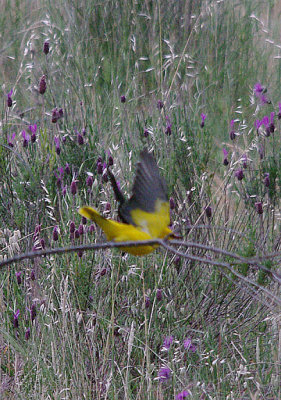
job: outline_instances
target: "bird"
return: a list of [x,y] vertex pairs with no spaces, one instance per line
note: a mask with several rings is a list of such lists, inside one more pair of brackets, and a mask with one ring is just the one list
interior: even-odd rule
[[[131,197],[127,200],[119,188],[113,174],[108,167],[107,171],[116,200],[119,204],[118,209],[118,214],[121,222],[105,218],[97,211],[93,208],[89,206],[84,206],[79,209],[79,214],[95,222],[103,230],[108,241],[120,242],[135,241],[169,238],[175,237],[172,230],[169,228],[170,222],[170,206],[167,193],[167,188],[165,180],[161,176],[156,162],[152,154],[145,148],[140,154],[140,160],[137,165],[136,175],[134,180]],[[137,256],[142,256],[153,252],[159,245],[142,245],[144,246],[126,247],[119,247],[121,251]]]

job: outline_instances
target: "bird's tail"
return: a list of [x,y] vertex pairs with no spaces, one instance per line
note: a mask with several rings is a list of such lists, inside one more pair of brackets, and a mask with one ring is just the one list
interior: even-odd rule
[[116,222],[109,219],[107,219],[102,216],[94,209],[92,207],[84,206],[79,209],[79,214],[93,221],[102,228],[102,229],[105,233],[108,241],[113,240],[115,240],[114,239],[116,235]]

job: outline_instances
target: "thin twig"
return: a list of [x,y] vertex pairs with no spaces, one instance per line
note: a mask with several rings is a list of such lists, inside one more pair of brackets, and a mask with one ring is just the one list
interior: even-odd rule
[[[230,263],[224,261],[207,258],[202,257],[180,251],[172,247],[172,245],[197,248],[202,249],[233,258],[239,261],[235,264],[246,263],[263,270],[269,274],[272,278],[280,284],[281,282],[281,276],[277,273],[269,269],[262,265],[257,263],[258,258],[246,258],[219,248],[209,246],[198,243],[175,240],[170,240],[155,239],[151,240],[132,242],[134,241],[124,242],[110,242],[95,244],[80,245],[60,248],[46,249],[38,251],[34,251],[17,255],[0,263],[0,269],[8,265],[27,259],[33,259],[37,257],[47,256],[55,254],[61,254],[80,251],[99,250],[103,250],[109,248],[132,247],[158,245],[175,254],[187,259],[210,265],[217,266],[223,274],[231,280],[230,276],[225,274],[225,268],[247,285],[246,286],[252,290],[254,286],[260,289],[272,300],[277,304],[281,305],[281,299],[259,284],[238,272]],[[276,257],[281,254],[276,253],[271,254]]]

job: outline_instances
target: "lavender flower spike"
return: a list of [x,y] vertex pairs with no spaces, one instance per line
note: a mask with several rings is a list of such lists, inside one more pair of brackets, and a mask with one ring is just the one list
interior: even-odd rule
[[177,394],[175,399],[178,400],[185,400],[187,397],[188,396],[190,395],[190,392],[189,392],[185,390]]
[[205,120],[207,116],[205,115],[207,114],[202,113],[201,116],[201,125],[200,123],[201,128],[203,128],[205,124]]
[[171,376],[171,370],[167,367],[163,367],[159,370],[158,374],[159,380],[162,382],[164,382],[168,380]]
[[7,138],[8,146],[13,147],[14,147],[14,140],[16,135],[15,132],[11,134],[13,135],[11,136],[7,136]]
[[12,97],[11,97],[13,93],[13,92],[12,88],[9,93],[6,94],[7,98],[7,107],[10,107],[8,108],[12,107]]
[[25,130],[22,131],[23,143],[23,147],[27,147],[28,145],[29,140],[30,142],[30,137],[25,131]]
[[223,161],[223,165],[227,166],[229,163],[228,158],[227,160],[228,155],[228,151],[224,148],[222,149],[224,158]]
[[169,350],[172,343],[174,339],[174,337],[172,336],[167,336],[164,340],[163,347],[164,348],[162,349]]

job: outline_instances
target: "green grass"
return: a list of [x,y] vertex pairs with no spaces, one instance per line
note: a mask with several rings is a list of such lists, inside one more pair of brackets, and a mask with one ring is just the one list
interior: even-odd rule
[[[185,240],[205,244],[208,248],[178,248],[183,252],[204,258],[207,262],[199,262],[160,250],[140,259],[114,250],[65,254],[22,261],[1,269],[0,288],[0,399],[172,399],[185,389],[193,399],[280,399],[281,360],[280,339],[280,285],[259,266],[237,261],[233,256],[212,252],[215,246],[242,257],[260,257],[262,266],[277,273],[280,262],[280,238],[281,158],[280,121],[277,117],[280,98],[280,9],[278,1],[264,2],[256,0],[209,2],[190,0],[178,2],[124,1],[46,1],[6,2],[0,17],[1,116],[0,153],[0,258],[8,257],[40,247],[43,239],[47,248],[104,241],[98,227],[92,232],[84,225],[85,233],[77,239],[70,237],[69,226],[73,220],[77,229],[82,221],[76,209],[82,205],[91,204],[109,217],[116,218],[116,207],[111,187],[97,172],[98,157],[107,162],[109,149],[114,161],[113,169],[125,193],[129,195],[140,151],[146,146],[154,152],[176,207],[171,212],[173,226]],[[275,131],[267,138],[263,127],[258,135],[253,123],[275,111]],[[37,124],[36,141],[23,148],[22,130],[28,131],[31,124]],[[252,90],[258,81],[266,88],[265,94],[271,103],[262,104]],[[62,176],[62,186],[67,188],[64,196],[57,180],[60,168],[68,163],[71,169]],[[159,370],[164,367],[171,369],[171,377],[164,382],[159,381]],[[63,109],[64,117],[52,124],[52,109]],[[39,80],[46,75],[47,89],[43,96],[38,93]],[[236,140],[230,141],[230,120],[235,120]],[[163,350],[164,339],[172,335],[174,339],[169,350]],[[193,352],[183,346],[187,337],[197,349]],[[94,183],[90,191],[85,182],[90,172],[93,176]],[[37,317],[31,322],[29,309],[36,304]],[[8,108],[6,94],[12,89],[13,106]],[[72,195],[70,189],[73,180],[77,181],[78,194]],[[238,181],[234,172],[242,168],[245,179]],[[228,166],[223,165],[223,148],[228,149]],[[50,54],[42,53],[45,40],[50,42]],[[83,146],[77,142],[77,134],[85,131]],[[7,138],[15,132],[14,147],[8,146]],[[167,118],[171,121],[172,135],[166,136]],[[255,203],[262,201],[263,215],[257,213]],[[13,326],[15,310],[19,310],[18,327]],[[59,136],[61,152],[57,154],[54,141]],[[264,186],[264,173],[269,173],[270,187]],[[210,204],[213,214],[208,218],[204,210]],[[55,225],[59,231],[58,242],[52,236]],[[205,126],[201,129],[201,113],[206,114]],[[243,168],[243,154],[247,154],[247,168]],[[17,283],[16,272],[21,272],[22,283]],[[232,270],[218,265],[227,261]],[[157,106],[159,99],[165,104],[161,111]],[[208,265],[209,260],[217,262],[217,266]],[[112,210],[105,211],[108,201]],[[126,95],[125,104],[119,99]],[[25,337],[29,327],[30,339]]]

